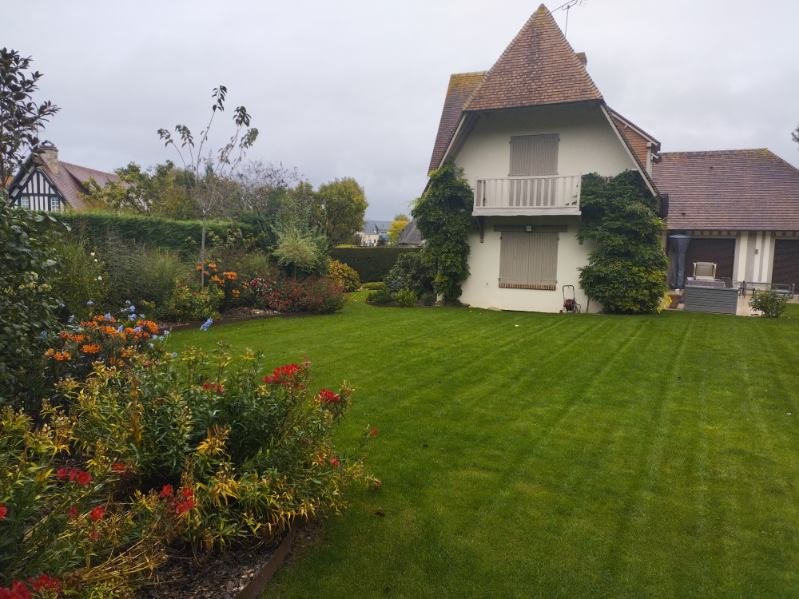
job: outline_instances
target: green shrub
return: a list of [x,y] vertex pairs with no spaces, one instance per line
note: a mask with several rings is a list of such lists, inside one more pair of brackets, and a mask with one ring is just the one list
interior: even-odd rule
[[410,289],[418,295],[433,292],[433,269],[420,252],[400,254],[397,261],[384,278],[384,282],[390,291],[395,293],[401,290]]
[[469,275],[468,259],[470,248],[468,241],[469,234],[474,228],[474,220],[472,216],[473,200],[473,193],[461,169],[451,163],[446,163],[431,174],[427,188],[414,207],[412,213],[418,228],[425,240],[425,245],[422,251],[427,262],[432,265],[434,276],[433,282],[436,293],[442,295],[446,302],[456,303],[461,294],[461,284]]
[[365,290],[372,291],[380,290],[386,287],[385,283],[381,281],[376,281],[378,282],[373,282],[363,283],[361,288]]
[[79,319],[84,319],[94,310],[93,306],[105,306],[108,284],[108,276],[98,253],[89,249],[83,240],[75,241],[64,239],[55,245],[59,267],[59,272],[52,281],[54,295],[60,299],[63,305],[60,311],[62,319],[66,320],[69,316],[74,316]]
[[392,294],[392,299],[401,307],[412,307],[416,304],[417,296],[415,292],[411,289],[402,289]]
[[609,179],[592,173],[582,178],[581,204],[582,218],[579,234],[580,240],[591,240],[597,245],[590,255],[588,265],[580,270],[580,284],[590,298],[600,302],[606,312],[635,314],[656,312],[667,289],[666,281],[667,259],[661,242],[665,224],[656,214],[656,204],[639,173],[627,171]]
[[764,317],[771,318],[779,318],[785,310],[788,302],[787,298],[783,295],[781,295],[772,290],[763,290],[761,291],[755,291],[752,296],[749,303],[752,308],[762,312]]
[[58,301],[53,292],[51,282],[57,273],[57,261],[53,249],[55,230],[49,233],[40,231],[43,220],[48,222],[49,216],[9,207],[4,190],[0,190],[0,255],[2,262],[0,269],[0,406],[5,402],[23,403],[35,395],[35,374],[40,368],[48,334],[55,329]]
[[387,287],[383,286],[383,287],[372,292],[367,295],[366,302],[373,305],[387,305],[394,302],[394,298],[392,292]]
[[177,287],[190,279],[192,271],[189,265],[176,252],[159,248],[151,248],[144,246],[125,246],[121,240],[116,239],[108,245],[106,260],[109,282],[108,305],[114,307],[122,305],[128,300],[137,305],[148,302],[156,306],[156,315],[162,316]]
[[345,292],[352,292],[358,290],[361,285],[360,277],[354,269],[340,261],[328,258],[327,261],[327,276]]
[[259,276],[272,276],[275,272],[275,268],[267,254],[259,251],[251,251],[228,256],[224,256],[218,259],[226,270],[236,271],[242,280],[247,281]]
[[[76,236],[87,240],[90,246],[103,250],[109,238],[122,240],[126,245],[145,245],[178,252],[183,258],[193,262],[197,260],[202,227],[202,222],[198,220],[176,220],[158,217],[122,213],[92,212],[69,212],[58,216],[69,225]],[[250,224],[221,221],[208,221],[208,243],[211,248],[223,245],[239,245],[250,242],[256,235],[255,228]]]
[[372,282],[381,281],[396,262],[398,257],[403,254],[420,252],[419,248],[377,247],[365,247],[351,248],[335,247],[330,252],[330,257],[346,264],[356,270],[362,282]]
[[224,293],[217,285],[209,285],[201,290],[194,289],[186,284],[179,284],[167,302],[166,306],[162,313],[162,318],[176,322],[186,322],[218,317],[218,311],[224,298]]

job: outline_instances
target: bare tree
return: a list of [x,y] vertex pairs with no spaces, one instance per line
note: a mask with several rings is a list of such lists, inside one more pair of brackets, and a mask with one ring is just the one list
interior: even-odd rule
[[217,113],[224,111],[227,92],[226,86],[220,85],[212,90],[212,102],[210,119],[200,133],[196,143],[190,128],[183,124],[179,124],[174,127],[176,138],[166,129],[158,129],[157,133],[166,146],[172,146],[178,154],[185,170],[191,174],[189,192],[200,210],[202,221],[200,260],[201,287],[205,285],[205,272],[207,220],[224,201],[226,184],[234,178],[248,150],[257,139],[258,129],[250,126],[251,116],[244,106],[235,107],[233,114],[234,132],[223,146],[215,151],[208,146],[209,135]]

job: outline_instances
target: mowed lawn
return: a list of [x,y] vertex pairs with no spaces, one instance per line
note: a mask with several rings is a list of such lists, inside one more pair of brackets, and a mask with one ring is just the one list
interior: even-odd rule
[[174,334],[171,349],[197,344],[211,349],[218,341],[265,351],[267,368],[308,357],[316,384],[331,386],[346,378],[357,388],[354,404],[338,437],[343,454],[355,450],[368,423],[380,428],[366,465],[384,483],[381,492],[355,491],[349,511],[324,523],[317,540],[280,572],[267,595],[280,597],[649,596],[799,596],[799,310],[779,320],[679,313],[647,317],[505,313],[471,309],[402,309],[370,307],[355,293],[342,313],[330,316],[265,320]]

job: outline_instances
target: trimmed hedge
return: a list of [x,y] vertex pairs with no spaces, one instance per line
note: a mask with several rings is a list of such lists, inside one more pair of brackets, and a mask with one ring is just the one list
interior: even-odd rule
[[[58,219],[69,225],[73,234],[86,239],[95,246],[103,246],[110,236],[122,241],[173,250],[193,259],[199,247],[203,222],[196,220],[176,220],[160,217],[99,212],[66,212],[58,215]],[[207,227],[209,247],[213,245],[215,239],[223,240],[230,235],[242,236],[246,238],[256,236],[256,231],[252,225],[225,221],[209,221]]]
[[401,254],[420,251],[420,248],[388,247],[359,247],[353,248],[337,247],[330,250],[330,257],[348,265],[358,272],[362,282],[377,282],[383,279]]

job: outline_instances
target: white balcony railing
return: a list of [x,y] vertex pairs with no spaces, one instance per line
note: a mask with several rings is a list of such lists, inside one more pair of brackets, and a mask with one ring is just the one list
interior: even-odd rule
[[512,177],[497,179],[477,179],[473,216],[520,215],[580,215],[581,175],[564,176]]

